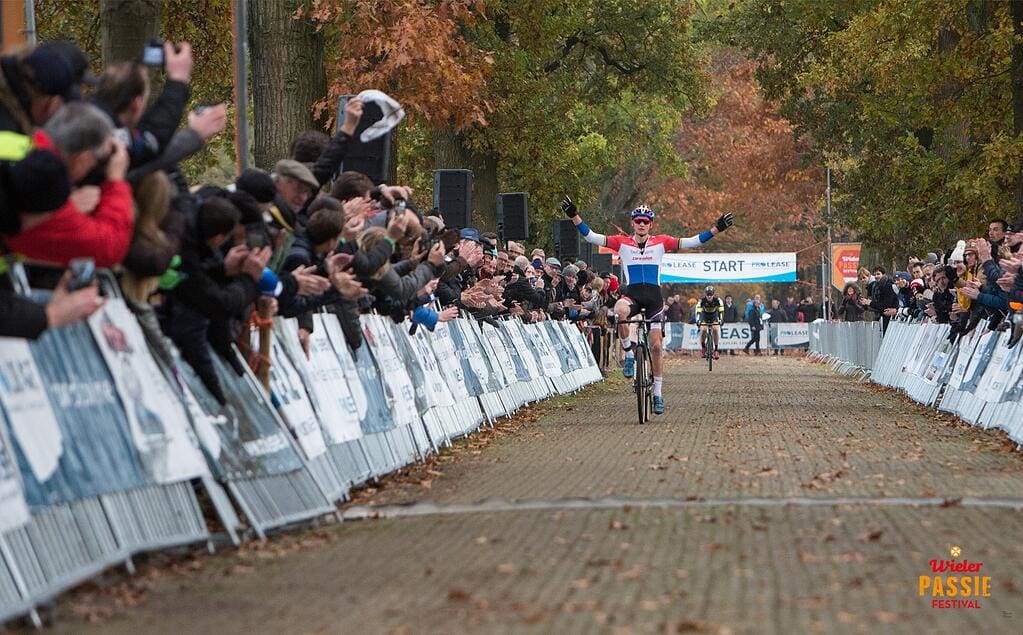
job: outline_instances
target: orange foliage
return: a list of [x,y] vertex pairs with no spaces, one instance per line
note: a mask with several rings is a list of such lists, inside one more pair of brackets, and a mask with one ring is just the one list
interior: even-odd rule
[[310,20],[338,36],[336,45],[329,46],[325,63],[329,88],[327,98],[316,105],[316,115],[334,107],[339,96],[371,88],[383,90],[400,102],[410,117],[417,117],[436,126],[451,126],[458,132],[474,126],[485,126],[490,104],[480,97],[494,59],[470,44],[464,37],[464,29],[471,27],[483,13],[484,0],[448,0],[438,3],[421,0],[313,0],[310,6],[296,11],[296,18]]
[[[710,68],[717,93],[715,106],[704,117],[683,119],[675,144],[689,168],[688,177],[668,179],[649,190],[643,198],[663,211],[664,219],[677,221],[691,231],[710,226],[720,214],[730,210],[735,214],[737,231],[728,232],[715,242],[713,251],[796,251],[817,242],[812,229],[822,227],[820,203],[824,188],[824,171],[817,159],[802,164],[810,145],[794,141],[792,124],[778,115],[775,107],[763,99],[754,76],[755,64],[730,51],[714,51]],[[801,266],[817,258],[817,249],[800,254]]]

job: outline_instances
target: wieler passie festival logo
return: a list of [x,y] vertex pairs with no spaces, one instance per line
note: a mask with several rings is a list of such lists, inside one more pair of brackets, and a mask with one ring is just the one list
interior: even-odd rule
[[958,559],[963,555],[961,546],[952,545],[949,550],[950,559],[933,559],[929,561],[930,572],[918,577],[918,593],[920,597],[929,597],[931,608],[940,609],[982,609],[984,598],[990,597],[991,581],[990,576],[982,574],[984,562],[972,562],[967,558]]

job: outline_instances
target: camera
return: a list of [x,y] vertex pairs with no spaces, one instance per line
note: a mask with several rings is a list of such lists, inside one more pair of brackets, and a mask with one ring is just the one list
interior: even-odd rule
[[161,40],[152,39],[144,46],[142,54],[142,64],[152,67],[163,67],[165,63],[164,48],[164,44]]

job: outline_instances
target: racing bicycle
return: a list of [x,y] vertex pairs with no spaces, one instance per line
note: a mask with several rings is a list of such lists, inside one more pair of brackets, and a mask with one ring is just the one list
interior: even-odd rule
[[[653,405],[653,375],[649,344],[649,326],[652,320],[642,318],[629,320],[628,322],[637,324],[637,342],[634,348],[635,365],[634,388],[637,398],[637,408],[639,424],[644,424],[649,420]],[[646,312],[641,312],[640,316],[644,316]]]
[[714,324],[704,324],[705,328],[705,332],[703,345],[704,353],[708,363],[708,372],[712,372],[714,359],[713,355],[716,350],[714,346],[713,328]]

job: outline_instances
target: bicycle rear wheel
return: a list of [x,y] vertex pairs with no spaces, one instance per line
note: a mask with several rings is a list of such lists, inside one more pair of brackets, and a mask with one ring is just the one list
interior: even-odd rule
[[647,366],[649,363],[646,347],[640,343],[635,350],[635,383],[637,400],[638,418],[640,424],[645,424],[649,416],[649,407],[651,386],[648,382],[648,375]]

